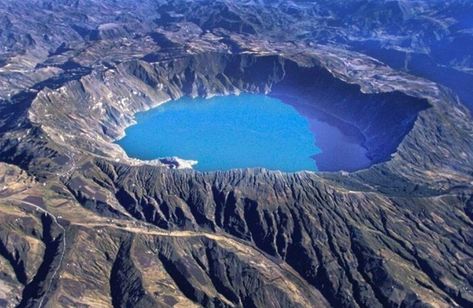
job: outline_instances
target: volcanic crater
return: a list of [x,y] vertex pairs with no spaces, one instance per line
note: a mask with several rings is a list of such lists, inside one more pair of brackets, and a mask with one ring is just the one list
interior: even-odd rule
[[[123,135],[125,128],[134,123],[134,114],[165,102],[185,96],[200,97],[246,93],[260,93],[282,99],[307,118],[320,120],[334,126],[365,149],[367,157],[372,164],[388,161],[414,125],[419,113],[431,106],[427,99],[410,95],[400,91],[363,93],[359,85],[341,79],[317,63],[299,63],[295,60],[276,55],[234,55],[214,53],[208,53],[155,62],[138,60],[121,63],[115,68],[105,68],[98,76],[77,64],[66,66],[65,76],[38,86],[38,90],[43,90],[32,104],[29,116],[33,122],[44,125],[45,129],[56,142],[71,138],[64,146],[73,145],[72,153],[80,148],[92,154],[110,158],[129,160],[120,148],[111,143]],[[370,167],[362,166],[351,169],[337,169],[340,164],[330,164],[336,154],[329,151],[319,155],[320,171],[355,170]],[[179,168],[179,162],[186,166],[184,161],[172,158],[164,158],[154,163]],[[308,57],[305,61],[316,61]],[[53,91],[60,86],[59,91]]]
[[[34,226],[42,227],[45,235],[38,240],[48,249],[41,268],[55,268],[51,273],[40,272],[26,290],[22,303],[33,303],[40,298],[54,301],[56,293],[67,292],[60,300],[79,304],[73,280],[62,281],[67,276],[81,281],[81,292],[93,299],[96,289],[110,289],[103,299],[117,306],[140,302],[156,307],[165,302],[196,303],[206,306],[261,306],[269,302],[276,306],[306,307],[316,302],[319,306],[411,306],[420,302],[472,305],[473,295],[467,292],[472,267],[463,261],[471,255],[471,216],[473,205],[470,186],[473,181],[473,131],[471,116],[450,91],[432,82],[396,71],[369,57],[326,46],[297,46],[258,41],[258,49],[231,53],[213,50],[193,51],[172,45],[172,57],[167,49],[129,58],[113,62],[94,56],[95,45],[87,52],[78,54],[66,65],[48,61],[46,73],[53,75],[2,102],[0,148],[1,160],[28,171],[23,175],[17,167],[2,164],[9,175],[1,180],[8,182],[22,181],[21,194],[29,194],[27,199],[4,197],[11,203],[20,202],[27,212],[35,205]],[[150,161],[133,160],[114,142],[123,136],[125,128],[133,124],[136,113],[182,97],[204,97],[256,92],[283,99],[309,118],[314,114],[339,128],[365,148],[371,164],[353,173],[327,167],[318,172],[287,173],[256,168],[208,172],[183,169],[185,162],[172,158]],[[155,290],[157,276],[172,289]],[[104,273],[87,279],[98,265]],[[234,42],[242,45],[256,44],[253,40]],[[18,273],[23,273],[22,263],[15,264]],[[31,195],[46,201],[37,205]],[[42,284],[45,280],[56,281],[57,285]],[[95,252],[83,254],[84,246]],[[27,233],[37,239],[40,232]]]

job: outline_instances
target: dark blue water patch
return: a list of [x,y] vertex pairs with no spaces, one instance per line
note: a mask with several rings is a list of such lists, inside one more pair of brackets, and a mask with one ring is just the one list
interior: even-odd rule
[[309,121],[310,128],[315,137],[317,144],[321,151],[314,156],[320,171],[337,171],[341,170],[348,171],[354,171],[363,169],[370,166],[372,162],[367,156],[367,150],[362,145],[365,140],[365,136],[354,126],[320,110],[314,102],[296,95],[278,92],[272,95],[291,105],[302,115]]
[[319,162],[322,166],[321,170],[352,169],[360,166],[360,159],[362,165],[369,165],[368,159],[364,156],[365,150],[352,138],[330,123],[318,120],[315,116],[304,114],[303,109],[284,103],[281,99],[262,95],[246,95],[217,97],[209,99],[198,99],[185,98],[166,103],[149,111],[137,114],[137,124],[126,129],[126,136],[118,141],[130,157],[146,160],[175,156],[184,159],[197,161],[196,169],[202,171],[229,170],[239,168],[264,168],[292,172],[304,170],[317,171]]

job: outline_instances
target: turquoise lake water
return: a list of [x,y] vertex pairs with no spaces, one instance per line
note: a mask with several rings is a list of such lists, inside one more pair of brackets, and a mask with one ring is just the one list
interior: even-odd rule
[[197,99],[185,98],[165,103],[151,110],[136,115],[137,124],[126,129],[126,136],[117,142],[131,157],[147,160],[175,156],[183,159],[199,161],[193,168],[202,171],[227,170],[237,168],[250,168],[261,167],[289,172],[304,170],[317,171],[317,166],[313,156],[322,152],[318,147],[308,119],[299,114],[294,108],[278,99],[262,95],[245,94],[238,96],[225,96],[208,99],[196,98]]

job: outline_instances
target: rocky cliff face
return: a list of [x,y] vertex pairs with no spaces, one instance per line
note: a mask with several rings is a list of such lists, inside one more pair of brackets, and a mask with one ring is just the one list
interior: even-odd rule
[[[70,15],[73,24],[55,31],[46,28],[30,30],[34,44],[23,44],[19,37],[8,48],[24,50],[15,57],[5,57],[7,64],[1,67],[0,140],[0,305],[24,307],[63,306],[292,307],[473,306],[472,280],[473,242],[473,126],[471,116],[448,89],[427,80],[398,72],[367,56],[331,46],[301,44],[297,41],[271,40],[250,33],[262,31],[257,21],[240,20],[238,7],[213,7],[223,12],[205,19],[197,9],[187,22],[173,6],[159,6],[159,23],[139,10],[133,14],[113,13],[114,21],[99,12],[112,8],[108,0],[99,5],[93,1],[44,1],[37,11],[56,12],[59,21]],[[146,162],[130,159],[114,142],[133,121],[134,114],[183,95],[204,97],[248,92],[296,96],[307,104],[305,112],[323,113],[326,120],[358,134],[374,165],[356,172],[285,173],[256,169],[206,173],[170,168],[169,160]],[[12,30],[25,8],[21,4],[15,12],[3,4],[0,8],[9,12],[0,22]],[[116,5],[117,10],[136,5],[124,0]],[[49,35],[49,42],[37,35],[43,31]]]

